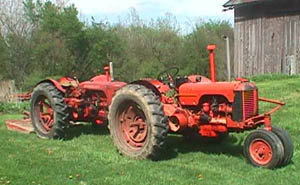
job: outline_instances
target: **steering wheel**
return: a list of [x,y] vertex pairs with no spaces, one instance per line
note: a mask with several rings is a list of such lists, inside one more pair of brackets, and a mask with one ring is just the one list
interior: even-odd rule
[[179,70],[179,68],[174,66],[173,67],[169,67],[164,70],[163,71],[159,73],[157,78],[158,80],[167,84],[169,84],[170,87],[174,88],[175,86],[175,82],[174,77],[178,74]]

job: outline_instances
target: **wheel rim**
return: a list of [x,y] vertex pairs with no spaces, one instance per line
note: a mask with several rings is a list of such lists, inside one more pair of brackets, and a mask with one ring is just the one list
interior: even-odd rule
[[273,156],[272,148],[271,147],[268,142],[262,139],[257,139],[251,142],[249,149],[250,153],[250,154],[255,163],[259,164],[260,165],[267,165],[272,160]]
[[37,118],[39,130],[40,130],[45,133],[49,133],[51,130],[53,126],[54,122],[54,112],[50,102],[48,98],[44,96],[41,96],[37,98],[37,100],[34,105],[35,111]]
[[146,142],[147,137],[148,129],[146,121],[146,118],[143,112],[139,106],[135,103],[131,101],[128,105],[128,102],[125,107],[120,111],[119,118],[119,124],[120,128],[117,130],[123,132],[120,134],[122,138],[122,140],[135,149],[138,149],[144,146]]

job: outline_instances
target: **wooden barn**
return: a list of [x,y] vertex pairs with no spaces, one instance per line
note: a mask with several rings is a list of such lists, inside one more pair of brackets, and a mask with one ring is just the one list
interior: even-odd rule
[[300,0],[229,0],[224,6],[227,10],[234,9],[234,28],[235,32],[234,65],[234,73],[236,77],[258,75],[256,74],[278,73],[293,74],[300,73]]

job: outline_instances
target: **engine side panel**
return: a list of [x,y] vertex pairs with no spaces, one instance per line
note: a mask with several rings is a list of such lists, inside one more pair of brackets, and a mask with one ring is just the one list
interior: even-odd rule
[[240,84],[240,82],[218,82],[214,83],[210,82],[198,82],[194,83],[187,83],[180,86],[179,91],[179,100],[182,105],[189,106],[197,106],[200,100],[203,96],[224,96],[228,101],[232,103],[234,100],[234,89],[238,88]]
[[96,77],[95,77],[89,81],[86,81],[79,84],[79,86],[81,89],[85,89],[95,91],[102,91],[105,95],[107,98],[107,103],[109,106],[111,102],[114,95],[116,91],[128,84],[122,82],[112,81],[108,81],[106,76],[104,75],[100,75]]

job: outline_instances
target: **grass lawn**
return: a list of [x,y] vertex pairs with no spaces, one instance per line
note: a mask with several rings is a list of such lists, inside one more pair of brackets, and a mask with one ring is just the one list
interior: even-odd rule
[[[233,134],[221,144],[215,145],[206,145],[199,142],[189,143],[185,142],[181,136],[172,135],[168,136],[165,152],[160,161],[140,160],[133,160],[122,156],[118,154],[110,138],[108,130],[104,128],[95,131],[88,125],[76,127],[69,130],[70,136],[66,141],[54,140],[41,140],[35,134],[25,135],[7,130],[4,123],[5,119],[15,118],[17,114],[0,114],[0,185],[8,184],[21,185],[39,184],[44,185],[54,185],[75,184],[79,185],[102,184],[125,184],[129,185],[140,184],[181,184],[185,185],[200,184],[230,184],[253,185],[266,184],[270,185],[287,184],[300,184],[300,84],[300,77],[280,78],[267,77],[254,78],[260,90],[260,95],[269,98],[278,99],[288,104],[274,114],[272,118],[273,124],[285,129],[290,133],[293,139],[295,148],[292,163],[282,168],[271,170],[256,168],[246,163],[242,151],[243,141],[248,133]],[[268,105],[263,104],[261,109],[268,109]]]

